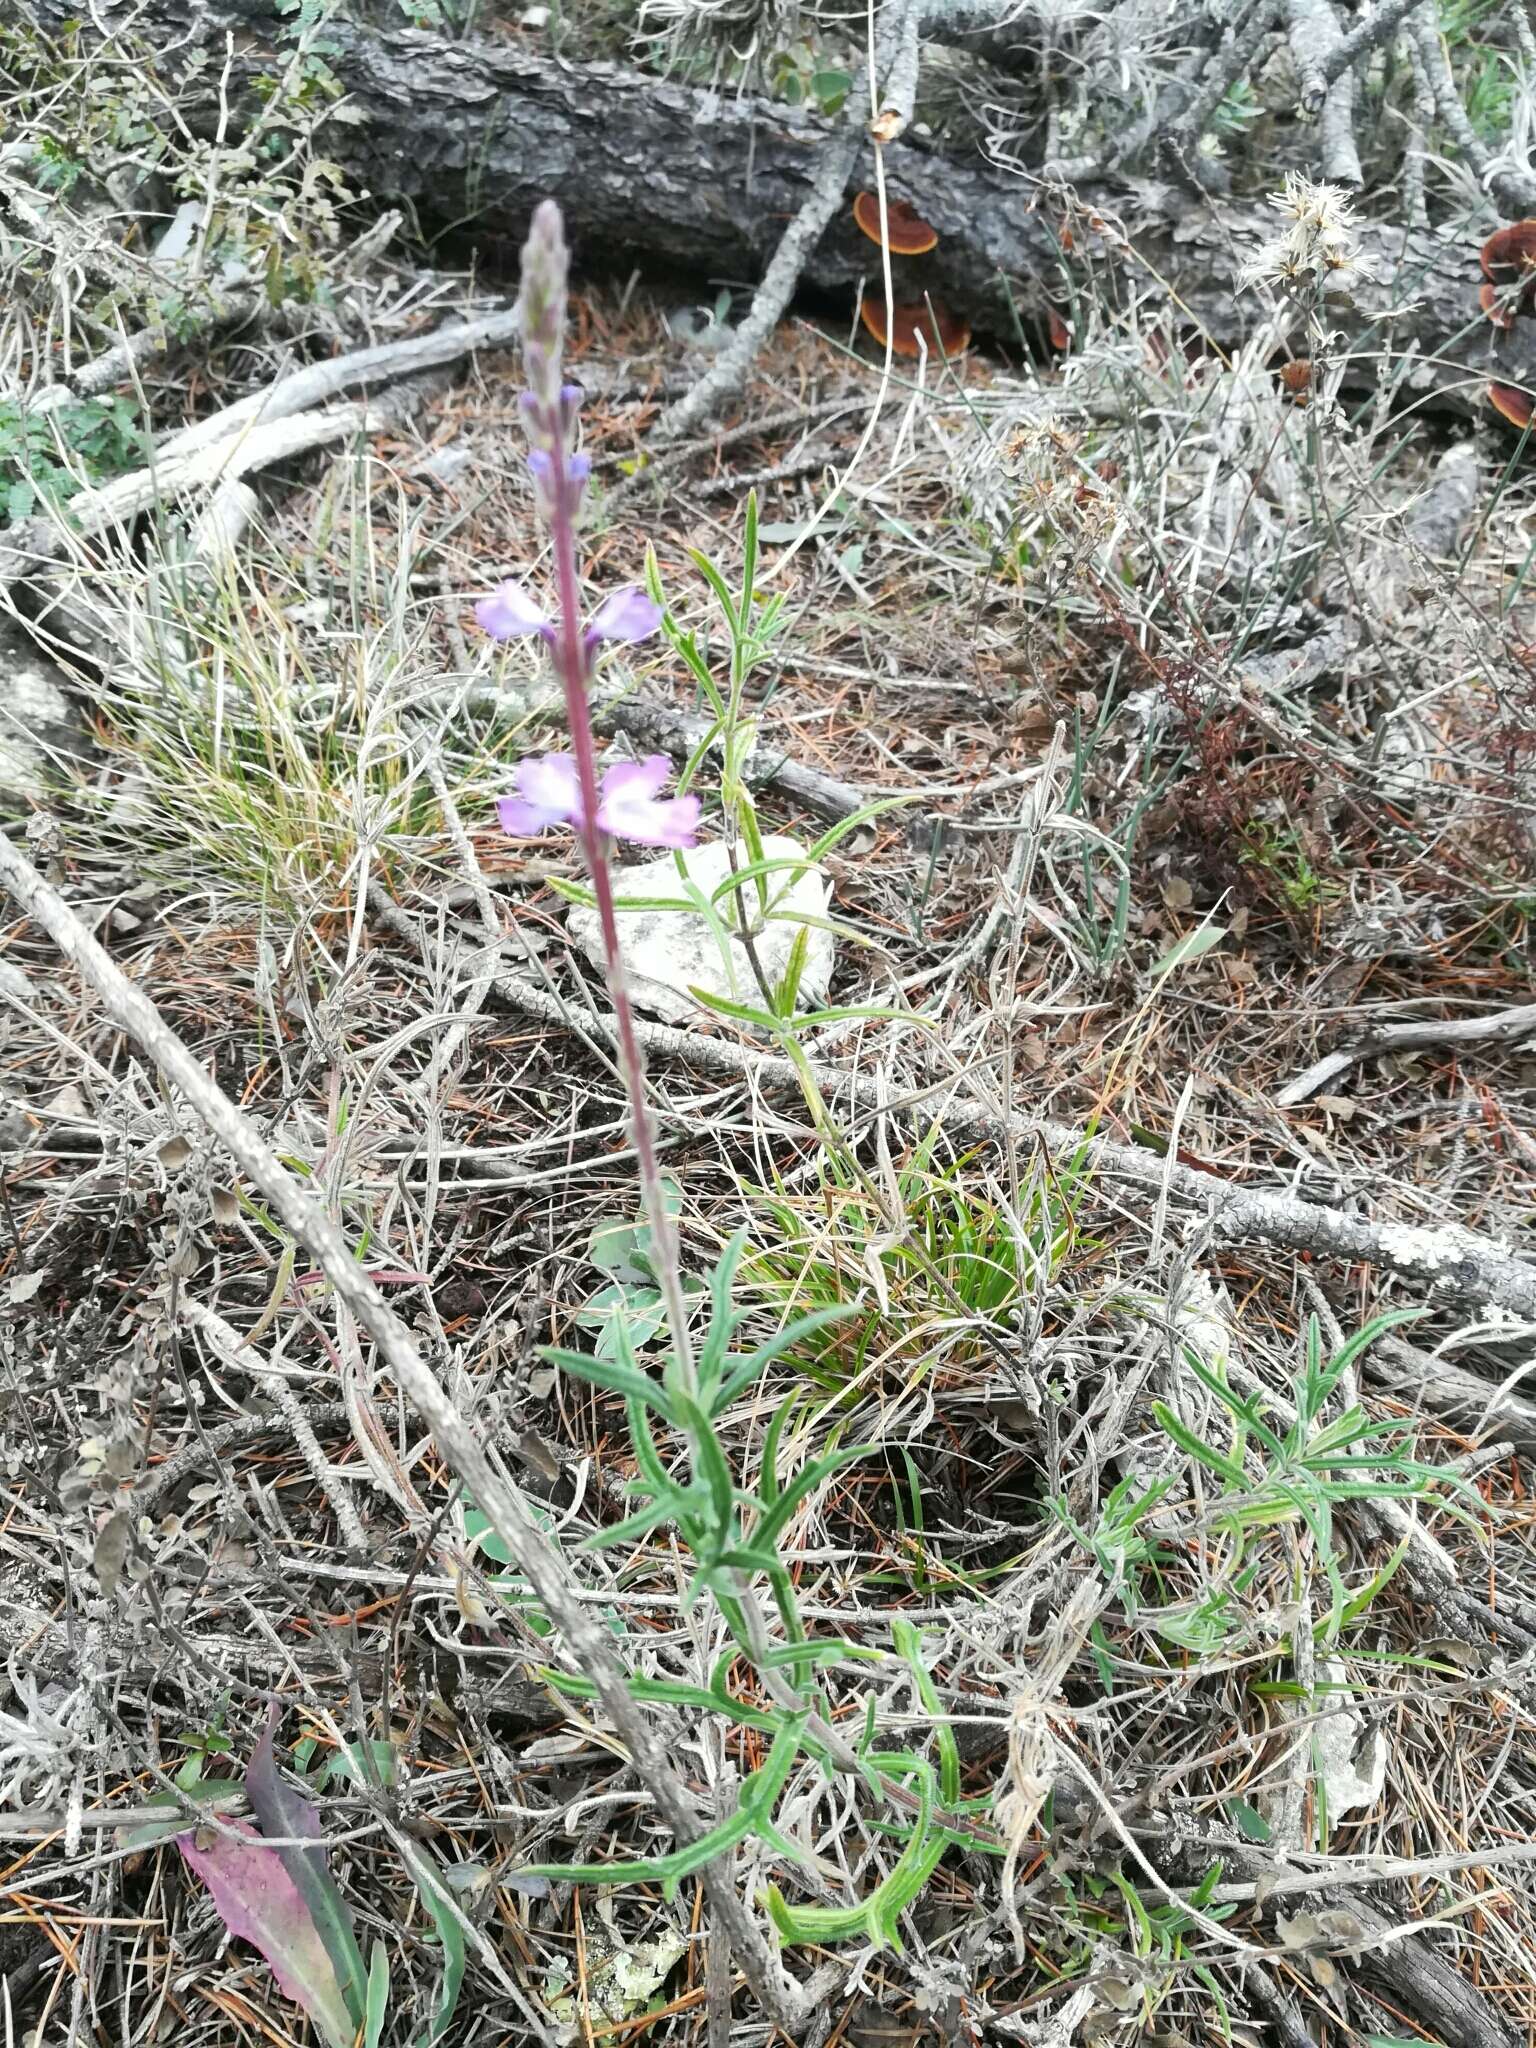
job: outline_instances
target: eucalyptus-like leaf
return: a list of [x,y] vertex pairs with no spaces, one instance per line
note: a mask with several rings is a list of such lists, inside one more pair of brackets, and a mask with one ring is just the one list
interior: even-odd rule
[[265,1843],[254,1828],[244,1821],[225,1821],[218,1833],[183,1832],[175,1840],[184,1860],[206,1886],[223,1921],[233,1935],[254,1945],[266,1960],[283,1993],[308,2012],[330,2048],[351,2048],[363,2017],[362,2006],[354,2018],[324,1940],[278,1849]]

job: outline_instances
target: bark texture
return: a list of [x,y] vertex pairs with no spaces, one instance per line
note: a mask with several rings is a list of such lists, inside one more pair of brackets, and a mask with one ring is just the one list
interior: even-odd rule
[[[327,22],[323,58],[347,94],[319,140],[379,202],[405,206],[424,228],[457,221],[483,240],[521,238],[538,199],[558,198],[581,262],[663,267],[706,278],[754,282],[815,189],[833,124],[802,110],[756,104],[617,66],[564,64],[511,32],[459,40],[354,18]],[[1069,297],[1058,237],[1068,199],[975,156],[961,161],[910,135],[885,149],[886,182],[940,231],[938,248],[903,265],[899,296],[930,290],[967,315],[976,331],[1007,339]],[[1374,350],[1419,353],[1408,387],[1464,410],[1480,408],[1487,377],[1536,386],[1536,318],[1499,335],[1479,312],[1477,234],[1364,228],[1361,272],[1333,316],[1368,375]],[[1266,299],[1237,285],[1240,262],[1273,234],[1276,217],[1260,205],[1220,204],[1219,215],[1189,191],[1143,179],[1079,188],[1073,196],[1072,270],[1100,290],[1166,302],[1167,286],[1220,346],[1236,343],[1267,315]],[[103,0],[86,17],[84,38],[150,37],[162,83],[175,83],[187,117],[208,127],[217,118],[219,65],[205,59],[232,34],[236,80],[279,71],[292,31],[268,0]],[[808,284],[847,293],[878,272],[878,253],[841,206],[802,266]],[[21,14],[53,29],[76,11],[63,0],[19,0]],[[851,190],[872,181],[868,144],[853,167]]]

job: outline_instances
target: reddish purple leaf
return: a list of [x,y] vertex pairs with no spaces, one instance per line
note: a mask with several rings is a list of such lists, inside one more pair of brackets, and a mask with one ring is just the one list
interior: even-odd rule
[[207,1888],[230,1934],[253,1944],[266,1959],[281,1990],[309,2013],[332,2048],[352,2048],[356,2032],[326,1947],[298,1889],[276,1850],[266,1846],[251,1825],[238,1820],[221,1823],[236,1836],[204,1829],[175,1837],[183,1858]]

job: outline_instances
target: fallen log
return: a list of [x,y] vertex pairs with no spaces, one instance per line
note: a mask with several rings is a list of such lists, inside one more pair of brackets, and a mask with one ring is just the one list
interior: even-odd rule
[[[740,100],[612,64],[563,62],[510,35],[458,38],[335,15],[326,22],[324,61],[345,93],[316,139],[382,205],[399,205],[423,227],[466,221],[483,249],[501,239],[510,259],[536,202],[558,198],[581,262],[755,281],[816,185],[836,125],[807,110]],[[1078,289],[1123,306],[1145,301],[1226,350],[1274,315],[1270,297],[1241,283],[1243,262],[1273,236],[1277,217],[1262,204],[1209,202],[1181,187],[1139,179],[1049,189],[978,155],[947,155],[911,132],[883,150],[887,189],[929,221],[941,237],[902,289],[931,292],[967,317],[975,333],[1026,346]],[[1329,306],[1357,379],[1377,376],[1380,357],[1411,358],[1405,391],[1466,412],[1481,409],[1489,376],[1536,390],[1536,318],[1500,332],[1478,310],[1478,232],[1362,225],[1348,297]],[[201,60],[232,31],[231,90],[281,69],[291,25],[270,0],[102,0],[77,27],[83,43],[122,52],[153,38],[156,70],[189,120],[210,130],[221,119],[221,66]],[[802,262],[803,282],[850,299],[865,281],[878,288],[878,254],[842,206]],[[66,0],[20,0],[20,13],[48,31],[75,15]],[[849,195],[873,182],[869,143],[858,148]],[[1070,221],[1072,251],[1063,255],[1061,228]]]

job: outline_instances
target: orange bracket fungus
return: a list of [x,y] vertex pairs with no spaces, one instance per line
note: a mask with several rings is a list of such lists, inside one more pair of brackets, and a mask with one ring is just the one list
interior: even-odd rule
[[925,254],[937,245],[938,233],[909,205],[898,199],[889,199],[886,210],[887,236],[882,236],[879,200],[876,194],[867,191],[859,193],[853,204],[853,216],[863,233],[873,241],[888,247],[893,255],[914,256]]
[[1536,397],[1520,388],[1492,381],[1488,388],[1488,396],[1495,409],[1514,426],[1523,431],[1530,427],[1536,410]]
[[[1498,326],[1509,327],[1514,313],[1536,313],[1536,217],[1515,222],[1494,232],[1481,247],[1481,266],[1486,282],[1478,296],[1483,310]],[[1512,296],[1514,287],[1521,287],[1517,297]]]
[[[936,301],[929,300],[895,304],[889,328],[891,349],[897,356],[916,357],[925,350],[951,358],[963,352],[970,342],[970,330],[965,322]],[[886,346],[888,329],[885,304],[880,300],[864,298],[860,310],[864,327],[882,347]]]
[[1310,394],[1313,376],[1313,367],[1310,358],[1295,358],[1281,365],[1279,374],[1282,387],[1289,397],[1299,404],[1305,404]]

